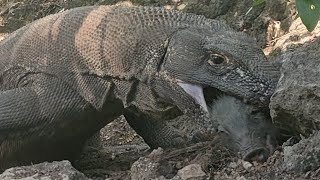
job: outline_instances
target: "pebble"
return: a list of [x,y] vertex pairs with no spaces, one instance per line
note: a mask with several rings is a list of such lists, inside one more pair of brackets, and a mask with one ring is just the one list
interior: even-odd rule
[[243,160],[242,165],[244,168],[245,169],[248,171],[248,169],[249,171],[252,166],[253,166],[250,162],[246,161],[244,161]]

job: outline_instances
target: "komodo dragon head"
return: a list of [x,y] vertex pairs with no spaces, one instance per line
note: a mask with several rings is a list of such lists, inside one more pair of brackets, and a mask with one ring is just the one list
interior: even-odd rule
[[228,29],[221,28],[220,30],[208,31],[199,28],[185,29],[175,33],[169,41],[161,71],[165,71],[170,77],[174,77],[174,81],[205,110],[207,110],[207,106],[206,99],[211,99],[207,97],[210,93],[203,92],[213,92],[212,88],[217,89],[226,93],[243,99],[249,102],[263,106],[267,106],[269,99],[275,88],[278,78],[279,67],[266,60],[266,58],[261,50],[256,45],[253,39],[242,33],[238,33]]

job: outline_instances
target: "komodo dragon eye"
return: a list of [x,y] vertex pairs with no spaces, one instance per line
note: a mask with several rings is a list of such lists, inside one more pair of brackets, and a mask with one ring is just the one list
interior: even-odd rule
[[224,56],[219,54],[214,53],[210,53],[208,58],[208,62],[211,66],[221,64],[227,60],[228,59]]

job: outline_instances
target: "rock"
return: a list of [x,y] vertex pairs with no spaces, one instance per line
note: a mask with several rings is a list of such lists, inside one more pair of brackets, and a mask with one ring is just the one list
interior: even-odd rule
[[162,160],[163,154],[163,149],[159,148],[157,149],[152,151],[148,156],[139,158],[136,162],[134,162],[132,166],[130,171],[131,175],[131,179],[139,180],[150,179],[156,179],[171,178],[174,176],[173,167],[169,165],[167,160]]
[[152,179],[158,177],[159,175],[157,172],[159,165],[159,163],[150,161],[150,159],[146,157],[141,157],[135,162],[133,164],[130,171],[131,171],[131,179],[135,179],[139,180],[146,179]]
[[26,166],[16,167],[8,169],[0,175],[0,179],[3,180],[13,180],[17,179],[22,180],[22,179],[33,180],[39,180],[37,179],[46,180],[54,180],[58,179],[65,180],[90,180],[84,174],[78,171],[74,168],[72,166],[70,162],[65,160],[66,161],[57,161],[49,163],[47,162],[29,166]]
[[236,180],[248,180],[243,176],[236,178]]
[[303,139],[298,143],[292,146],[290,146],[284,147],[284,160],[283,167],[285,171],[293,171],[301,173],[306,173],[310,174],[309,171],[313,171],[318,169],[320,166],[320,131],[316,131],[312,136],[307,139]]
[[320,102],[320,56],[319,58],[320,50],[320,38],[310,44],[308,43],[301,45],[293,51],[288,50],[279,57],[283,62],[280,79],[276,90],[271,99],[270,108],[273,121],[280,129],[284,129],[296,135],[301,134],[308,137],[314,130],[320,130],[320,110],[319,106]]
[[243,168],[247,170],[248,172],[250,169],[253,165],[253,164],[247,161],[243,161],[242,164]]
[[134,162],[131,168],[131,179],[140,180],[150,179],[157,180],[168,180],[166,179],[175,180],[191,180],[195,179],[199,180],[204,179],[207,177],[200,164],[194,163],[186,166],[179,170],[177,170],[173,162],[167,159],[167,155],[171,151],[165,152],[160,148],[156,149],[158,150],[154,150],[148,156],[139,158],[136,162]]
[[206,174],[202,171],[201,166],[198,164],[191,164],[179,170],[177,174],[182,180],[199,180],[204,179],[206,178]]

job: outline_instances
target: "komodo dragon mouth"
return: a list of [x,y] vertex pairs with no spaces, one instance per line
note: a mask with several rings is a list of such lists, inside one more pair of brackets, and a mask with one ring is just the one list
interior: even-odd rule
[[191,84],[180,81],[178,84],[185,92],[195,99],[196,102],[207,112],[208,112],[208,108],[204,97],[203,88],[201,86],[193,84]]
[[208,103],[211,103],[212,99],[215,99],[218,95],[222,93],[221,91],[212,87],[207,87],[205,88],[199,85],[187,83],[180,80],[178,80],[177,84],[188,94],[202,107],[204,111],[209,112],[208,109]]

